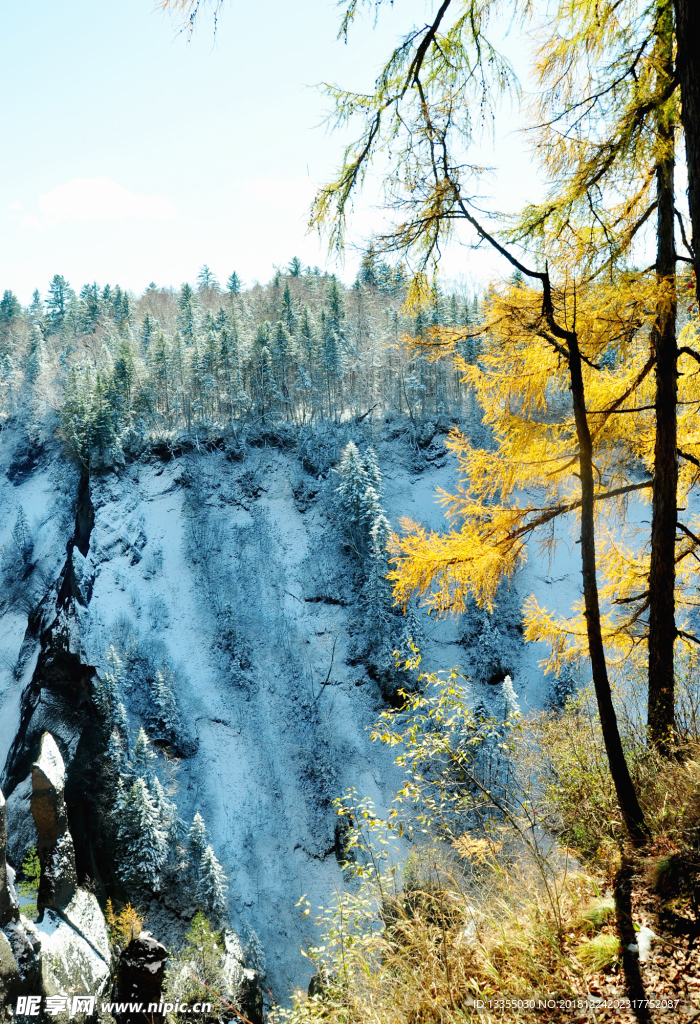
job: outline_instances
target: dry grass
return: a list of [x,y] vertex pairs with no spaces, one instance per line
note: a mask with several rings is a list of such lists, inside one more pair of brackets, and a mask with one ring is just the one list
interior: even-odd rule
[[[544,885],[536,867],[525,857],[512,863],[512,854],[519,836],[500,836],[498,857],[479,852],[479,859],[446,871],[439,861],[439,851],[424,855],[424,888],[415,887],[387,896],[392,879],[383,878],[383,896],[374,878],[352,897],[345,893],[333,910],[320,914],[318,921],[324,937],[323,946],[310,952],[322,980],[313,998],[297,992],[293,1011],[278,1011],[278,1018],[298,1024],[419,1024],[463,1024],[474,1019],[484,1024],[514,1016],[494,1005],[501,999],[521,1001],[574,997],[586,992],[586,959],[579,952],[595,948],[589,937],[595,929],[593,908],[601,906],[599,880],[560,857],[560,872]],[[521,1006],[515,1016],[520,1020],[542,1020],[537,1010]],[[551,906],[553,879],[556,883],[557,901],[556,913]],[[504,866],[505,847],[510,847],[510,866]],[[604,943],[616,936],[605,935]]]
[[[530,740],[530,766],[537,780],[541,820],[546,821],[548,829],[589,862],[596,862],[604,871],[614,870],[625,839],[623,823],[606,760],[601,731],[592,695],[588,690],[567,704],[564,714],[539,715],[524,726]],[[635,723],[627,723],[625,741],[627,758],[652,839],[651,852],[661,855],[679,851],[700,852],[700,738],[690,735],[677,742],[673,757],[666,759],[645,743],[643,730]]]
[[[413,770],[410,792],[415,801],[432,799],[431,814],[437,808],[444,817],[422,816],[423,854],[414,844],[400,888],[396,871],[380,874],[381,852],[366,859],[359,890],[338,894],[337,905],[318,914],[321,944],[308,952],[319,973],[313,996],[297,993],[292,1011],[279,1011],[276,1020],[299,1024],[486,1024],[497,1021],[569,1021],[591,1019],[591,1009],[539,1009],[538,1000],[577,998],[617,1000],[626,993],[618,908],[612,893],[622,862],[630,863],[621,817],[616,803],[591,694],[585,693],[560,712],[519,721],[497,735],[508,752],[508,792],[501,787],[484,814],[452,785],[456,777],[466,778],[478,792],[477,759],[441,742],[439,725],[447,710],[450,735],[474,736],[473,722],[459,718],[453,677],[449,697],[421,703],[422,734],[412,736],[402,763]],[[626,752],[653,839],[642,857],[635,861],[630,929],[652,924],[658,938],[650,963],[642,966],[641,979],[652,997],[670,1000],[684,975],[677,964],[694,973],[693,941],[666,936],[664,922],[675,921],[691,929],[700,918],[700,740],[688,735],[668,761],[647,748],[641,732],[626,732]],[[370,851],[380,824],[365,801],[355,802],[351,811],[363,827],[362,850]],[[441,756],[440,769],[426,791],[414,782],[428,777],[424,736]],[[690,1019],[696,1008],[689,980],[683,1006],[673,1011],[675,1021]],[[621,1022],[635,1019],[626,1011],[597,1009],[596,1020]],[[473,816],[465,830],[450,829],[446,814]],[[383,738],[398,743],[399,733],[384,725]],[[655,1020],[670,1020],[662,1009]],[[382,823],[396,835],[396,824]]]

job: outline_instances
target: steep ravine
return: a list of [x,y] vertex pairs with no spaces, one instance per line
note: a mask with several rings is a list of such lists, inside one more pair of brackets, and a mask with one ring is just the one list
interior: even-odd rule
[[[74,839],[78,876],[81,883],[91,878],[103,890],[101,863],[104,856],[100,825],[91,796],[94,792],[98,729],[98,715],[93,698],[96,668],[82,661],[80,611],[89,602],[90,592],[76,568],[75,550],[79,556],[81,565],[88,552],[94,517],[87,472],[81,472],[78,482],[74,530],[67,542],[65,562],[57,579],[49,588],[37,608],[30,613],[18,665],[31,651],[36,663],[32,675],[21,696],[18,725],[0,779],[0,786],[14,809],[13,792],[24,782],[23,795],[27,803],[29,774],[32,762],[36,759],[43,731],[51,731],[67,764],[66,799],[70,829]],[[10,852],[19,855],[15,836],[10,832]]]
[[[229,881],[229,920],[244,942],[254,930],[265,948],[268,986],[279,1001],[308,980],[309,969],[298,948],[317,941],[312,925],[293,906],[305,892],[313,905],[327,903],[334,887],[343,884],[333,798],[352,786],[385,808],[399,781],[391,751],[369,741],[369,730],[382,706],[381,693],[357,654],[363,627],[353,566],[332,499],[336,481],[330,472],[344,437],[290,439],[259,438],[245,446],[155,451],[118,470],[81,476],[50,447],[20,479],[0,481],[9,526],[20,503],[26,510],[46,588],[23,622],[21,610],[5,607],[0,641],[5,644],[0,705],[6,760],[1,783],[8,800],[10,859],[16,863],[31,838],[27,774],[43,729],[54,734],[67,766],[66,800],[80,881],[92,880],[104,896],[112,883],[112,866],[94,801],[99,723],[93,696],[96,679],[107,671],[110,646],[118,652],[124,666],[123,694],[132,744],[142,723],[159,750],[159,767],[186,826],[200,810]],[[498,672],[507,667],[524,702],[540,706],[549,689],[535,663],[540,652],[524,648],[517,627],[520,598],[534,589],[564,602],[577,590],[577,578],[563,553],[548,567],[533,561],[494,620],[475,614],[460,622],[422,622],[425,667],[480,669],[486,676],[475,684],[475,699],[487,704],[497,697]],[[454,471],[439,434],[418,454],[391,427],[380,433],[368,422],[356,430],[358,444],[375,443],[384,480],[384,503],[393,525],[404,514],[439,528],[444,520],[434,498],[436,486],[450,487]],[[177,938],[177,915],[157,901],[147,909],[150,929],[167,943]],[[153,682],[165,672],[173,699],[168,715],[153,713]],[[12,459],[9,430],[0,439],[0,459]]]

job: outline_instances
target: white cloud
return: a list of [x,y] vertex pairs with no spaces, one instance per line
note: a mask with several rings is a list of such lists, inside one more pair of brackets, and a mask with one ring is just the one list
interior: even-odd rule
[[147,196],[133,193],[110,179],[103,177],[91,178],[76,178],[39,197],[40,216],[33,215],[25,217],[22,222],[25,227],[41,229],[63,223],[84,223],[100,221],[121,222],[130,219],[145,221],[170,221],[178,216],[169,199],[156,195]]

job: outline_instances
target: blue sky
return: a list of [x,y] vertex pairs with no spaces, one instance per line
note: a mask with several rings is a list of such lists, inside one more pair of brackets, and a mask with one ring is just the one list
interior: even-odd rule
[[[409,0],[383,12],[375,29],[368,18],[353,30],[348,46],[336,40],[338,11],[334,3],[312,0],[293,4],[279,0],[234,0],[224,11],[215,40],[211,23],[204,21],[191,43],[150,0],[64,0],[63,4],[40,0],[32,4],[10,5],[4,13],[0,47],[0,79],[3,98],[3,157],[0,167],[0,290],[11,288],[26,302],[35,286],[44,292],[53,273],[62,273],[76,287],[93,278],[141,291],[152,279],[161,286],[193,281],[200,266],[207,262],[223,281],[235,268],[247,283],[270,278],[273,265],[286,263],[296,253],[307,263],[325,265],[325,250],[313,236],[305,236],[306,214],[316,183],[328,177],[341,152],[343,139],[321,128],[326,101],[313,86],[324,79],[368,89],[381,60],[411,17],[422,22],[431,5]],[[514,200],[534,180],[522,148],[506,124],[506,136],[489,160],[504,164],[504,176],[496,191]],[[450,275],[479,273],[485,263],[463,249],[448,254],[446,269]],[[355,224],[358,236],[367,232],[375,217],[362,203]],[[355,274],[352,256],[344,268],[328,265],[349,280]]]

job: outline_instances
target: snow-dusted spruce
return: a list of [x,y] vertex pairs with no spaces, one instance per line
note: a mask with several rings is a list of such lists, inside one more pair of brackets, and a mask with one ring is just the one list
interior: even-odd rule
[[173,684],[173,674],[168,665],[157,671],[152,685],[154,704],[153,721],[164,735],[177,734],[181,724],[181,718],[174,693]]
[[345,516],[344,527],[355,553],[362,559],[367,555],[370,544],[370,532],[375,518],[383,512],[380,505],[381,483],[381,476],[373,449],[368,448],[364,457],[352,440],[344,448],[336,471],[340,478],[337,490]]
[[367,561],[367,577],[363,592],[363,601],[366,612],[366,631],[368,643],[375,656],[390,665],[392,655],[393,617],[390,612],[391,602],[391,591],[387,576],[388,568],[386,552],[386,544],[390,528],[387,518],[380,512],[376,517],[370,530],[370,543]]
[[226,918],[227,914],[226,892],[228,891],[227,878],[211,844],[209,833],[201,813],[196,812],[188,833],[186,846],[187,850],[186,883],[193,902],[211,919],[221,924]]
[[128,750],[128,739],[127,718],[122,693],[123,667],[121,661],[114,648],[110,647],[107,657],[108,669],[96,681],[94,698],[97,709],[101,715],[109,738],[105,755],[104,770],[106,775],[115,785],[120,778],[129,773],[127,762]]
[[122,739],[126,740],[127,734],[126,712],[122,698],[123,668],[122,663],[114,647],[110,646],[107,656],[108,669],[100,675],[95,687],[95,704],[109,727],[116,730]]
[[226,919],[227,911],[226,894],[228,890],[227,878],[217,858],[211,845],[207,845],[200,860],[199,869],[199,879],[196,890],[196,899],[198,904],[210,918],[218,923]]
[[267,966],[266,957],[263,945],[254,929],[250,929],[248,939],[246,944],[244,954],[246,966],[251,970],[256,971],[261,980],[265,979],[267,972]]
[[18,509],[16,520],[12,532],[12,536],[22,563],[25,566],[30,562],[33,551],[33,541],[27,519],[21,504]]
[[509,721],[513,721],[521,716],[520,707],[518,701],[518,695],[515,691],[513,685],[512,680],[510,675],[506,675],[502,685],[501,693],[503,701],[503,712],[504,720]]
[[364,577],[362,592],[363,624],[362,632],[365,647],[360,656],[383,687],[391,680],[395,683],[394,651],[397,646],[397,618],[392,612],[392,597],[387,575],[389,568],[387,556],[387,545],[390,532],[390,524],[381,505],[381,474],[374,449],[368,446],[363,456],[354,443],[350,441],[343,450],[341,459],[336,470],[341,479],[337,491],[345,515],[344,528],[359,559]]
[[189,872],[191,881],[196,885],[200,877],[200,866],[205,849],[210,843],[210,836],[202,815],[197,810],[189,830],[187,840],[187,849],[190,867]]
[[132,751],[131,761],[133,770],[135,774],[145,780],[150,787],[155,777],[155,768],[158,760],[157,755],[154,750],[143,727],[141,727]]
[[143,779],[137,778],[127,793],[122,788],[115,810],[117,821],[117,847],[119,858],[119,874],[127,888],[139,892],[158,892],[160,888],[160,873],[168,854],[168,835],[162,825],[159,810]]
[[154,776],[150,789],[157,811],[160,826],[167,836],[169,846],[171,850],[180,837],[181,822],[178,816],[176,804],[168,799],[161,783],[157,776]]

